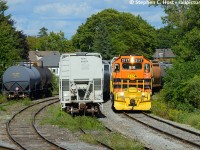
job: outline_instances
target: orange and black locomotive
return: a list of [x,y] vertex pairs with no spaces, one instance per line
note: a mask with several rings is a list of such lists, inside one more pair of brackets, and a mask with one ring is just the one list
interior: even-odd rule
[[122,56],[122,55],[118,57],[114,57],[111,62],[111,71],[110,90],[112,103],[115,110],[150,110],[151,106],[151,98],[154,78],[153,77],[153,63],[145,57],[141,55],[128,55]]

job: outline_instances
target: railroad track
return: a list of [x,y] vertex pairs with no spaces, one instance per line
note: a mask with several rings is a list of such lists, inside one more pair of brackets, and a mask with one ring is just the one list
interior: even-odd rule
[[182,142],[186,144],[188,144],[194,147],[199,148],[200,148],[200,134],[197,132],[192,131],[181,127],[176,125],[162,120],[151,116],[145,113],[135,114],[128,114],[124,112],[123,114],[127,117],[135,121],[161,133],[171,137]]
[[59,101],[58,98],[52,98],[50,99],[46,99],[28,106],[24,108],[15,114],[13,116],[7,123],[6,126],[7,132],[11,140],[22,149],[34,149],[32,150],[39,149],[43,149],[47,150],[49,149],[54,150],[61,149],[65,149],[47,139],[40,134],[39,133],[37,130],[35,123],[35,119],[37,115],[40,111],[46,107],[55,103]]
[[[113,150],[115,149],[107,145],[106,144],[101,142],[102,141],[96,140],[97,143],[101,145],[101,146],[107,148],[105,149]],[[88,134],[83,130],[85,129],[80,128],[80,131],[84,134]],[[108,132],[112,132],[112,130],[107,127],[104,128],[106,128]]]
[[10,147],[8,147],[1,145],[0,146],[0,150],[16,150],[12,148]]

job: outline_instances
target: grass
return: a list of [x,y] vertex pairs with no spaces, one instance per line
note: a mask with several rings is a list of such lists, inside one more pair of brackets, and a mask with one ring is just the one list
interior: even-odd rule
[[173,121],[185,124],[187,124],[199,130],[200,130],[200,110],[196,110],[192,112],[182,111],[184,110],[178,110],[170,107],[170,105],[166,104],[162,99],[159,94],[157,94],[152,102],[152,110],[151,108],[152,113],[163,118]]
[[144,149],[144,146],[140,143],[132,139],[126,137],[119,133],[113,132],[108,132],[105,128],[103,124],[98,120],[97,119],[90,116],[79,116],[72,118],[71,115],[67,114],[67,113],[60,110],[60,106],[50,106],[45,113],[44,117],[40,120],[43,120],[40,122],[42,125],[47,124],[56,125],[62,128],[66,128],[73,132],[80,132],[80,127],[86,131],[87,131],[87,134],[81,134],[79,138],[83,141],[92,144],[97,144],[96,139],[102,142],[103,143],[107,144],[117,150],[125,149],[134,150],[139,150]]
[[7,111],[7,109],[11,106],[15,105],[19,106],[23,105],[21,106],[27,106],[33,103],[32,102],[30,99],[31,98],[19,99],[15,99],[7,100],[7,98],[5,96],[1,95],[0,96],[0,103],[4,103],[0,105],[0,111]]
[[84,141],[88,143],[95,144],[99,144],[96,141],[96,139],[101,142],[111,147],[116,150],[120,150],[124,149],[131,150],[143,150],[144,148],[144,146],[140,143],[132,139],[126,137],[119,133],[114,132],[108,133],[104,132],[100,132],[95,136],[92,134],[84,134],[79,137]]
[[0,94],[0,103],[2,103],[7,102],[7,101],[6,97]]
[[72,116],[68,114],[67,113],[60,110],[60,106],[50,106],[46,113],[52,115],[44,115],[48,117],[43,118],[41,124],[48,124],[57,125],[62,128],[67,128],[71,131],[79,131],[79,128],[83,128],[85,130],[105,130],[105,129],[102,123],[94,118],[86,116],[78,116],[74,118],[70,117]]
[[128,149],[129,150],[140,150],[144,149],[144,146],[140,143],[139,143],[136,141],[132,139],[126,137],[119,133],[113,132],[109,134],[104,134],[98,137],[99,141],[100,141],[105,144],[110,146],[116,150]]

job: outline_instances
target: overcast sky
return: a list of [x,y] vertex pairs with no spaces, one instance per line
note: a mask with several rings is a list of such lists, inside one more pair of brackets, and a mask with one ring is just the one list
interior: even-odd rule
[[[63,31],[68,39],[75,34],[77,29],[81,24],[86,22],[86,19],[92,15],[97,13],[103,10],[108,8],[112,8],[117,10],[121,12],[129,12],[135,15],[139,15],[149,23],[156,28],[164,27],[161,20],[161,16],[165,15],[162,8],[153,6],[149,7],[148,4],[143,5],[146,0],[6,0],[9,8],[6,13],[12,15],[12,19],[16,22],[15,26],[18,30],[22,30],[25,34],[30,35],[36,35],[42,27],[46,27],[50,31],[56,32]],[[134,2],[139,3],[144,3],[142,4],[133,4]]]

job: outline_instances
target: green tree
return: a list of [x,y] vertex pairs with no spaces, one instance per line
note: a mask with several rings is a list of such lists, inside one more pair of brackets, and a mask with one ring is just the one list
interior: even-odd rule
[[38,33],[38,37],[41,37],[39,38],[47,36],[48,35],[48,31],[47,33],[48,29],[44,27],[42,27]]
[[195,28],[185,34],[183,38],[174,46],[173,47],[174,50],[179,58],[179,59],[183,59],[185,61],[189,61],[199,59],[200,53],[200,28]]
[[[200,53],[199,34],[200,36],[200,5],[184,5],[179,3],[184,2],[182,1],[176,0],[173,2],[177,4],[171,5],[161,4],[161,7],[163,7],[167,16],[163,17],[163,22],[170,26],[169,34],[164,36],[170,37],[168,36],[172,36],[173,40],[171,47],[175,53],[179,58],[179,59],[183,59],[184,61],[188,61],[196,59]],[[171,0],[166,0],[167,3]],[[158,39],[160,37],[159,33],[158,35]],[[183,1],[185,2],[189,2],[191,1]],[[170,41],[171,37],[168,41]],[[162,42],[163,44],[164,46],[164,42]],[[160,42],[159,39],[158,42]],[[198,2],[200,1],[195,1]]]
[[51,32],[45,36],[39,37],[34,36],[30,36],[27,38],[28,40],[29,45],[31,50],[35,50],[46,51],[53,50],[61,52],[71,52],[75,51],[75,47],[73,45],[71,41],[66,39],[65,36],[64,32],[60,31],[59,33]]
[[191,111],[195,110],[195,108],[200,109],[200,105],[199,92],[200,86],[199,82],[200,78],[200,66],[199,68],[200,60],[200,5],[180,5],[177,3],[181,1],[176,0],[177,4],[175,5],[160,5],[165,9],[166,15],[163,19],[164,23],[171,27],[170,32],[173,37],[174,41],[172,47],[173,51],[176,53],[177,59],[173,64],[172,68],[167,70],[167,74],[164,78],[165,83],[162,91],[162,95],[167,102],[176,108]]
[[110,59],[114,54],[112,47],[111,38],[109,38],[109,33],[105,26],[102,23],[97,30],[96,28],[96,33],[94,39],[93,48],[95,52],[101,53],[102,57],[105,59]]
[[25,59],[27,58],[29,49],[27,44],[26,37],[21,31],[16,31],[16,30],[13,26],[14,22],[13,19],[12,21],[10,15],[5,16],[5,12],[8,8],[5,1],[1,0],[0,1],[0,43],[0,61],[1,65],[0,70],[0,77],[1,77],[4,70],[12,64],[14,60]]
[[165,48],[172,48],[173,45],[174,47],[175,39],[172,37],[174,37],[173,32],[174,31],[170,26],[166,26],[164,27],[156,30],[157,35],[156,33],[157,45],[158,43],[157,48],[162,48],[160,49]]
[[38,50],[40,46],[40,42],[39,44],[40,41],[38,40],[40,39],[35,36],[27,36],[27,39],[30,50]]
[[139,16],[135,16],[129,13],[119,12],[113,9],[106,9],[94,15],[87,19],[86,23],[81,25],[78,29],[76,34],[72,38],[73,43],[76,48],[82,51],[91,52],[99,52],[103,55],[104,59],[111,59],[113,56],[121,54],[134,54],[139,53],[137,54],[145,55],[148,57],[152,56],[153,50],[155,49],[156,45],[155,35],[156,33],[155,29],[151,26]]
[[199,92],[200,86],[199,82],[200,76],[200,59],[196,59],[195,61],[188,61],[186,62],[182,60],[179,60],[173,63],[173,67],[172,68],[167,70],[167,74],[164,78],[165,82],[164,87],[162,91],[162,97],[163,95],[165,101],[176,108],[192,111],[194,110],[194,108],[200,109],[200,105]]

